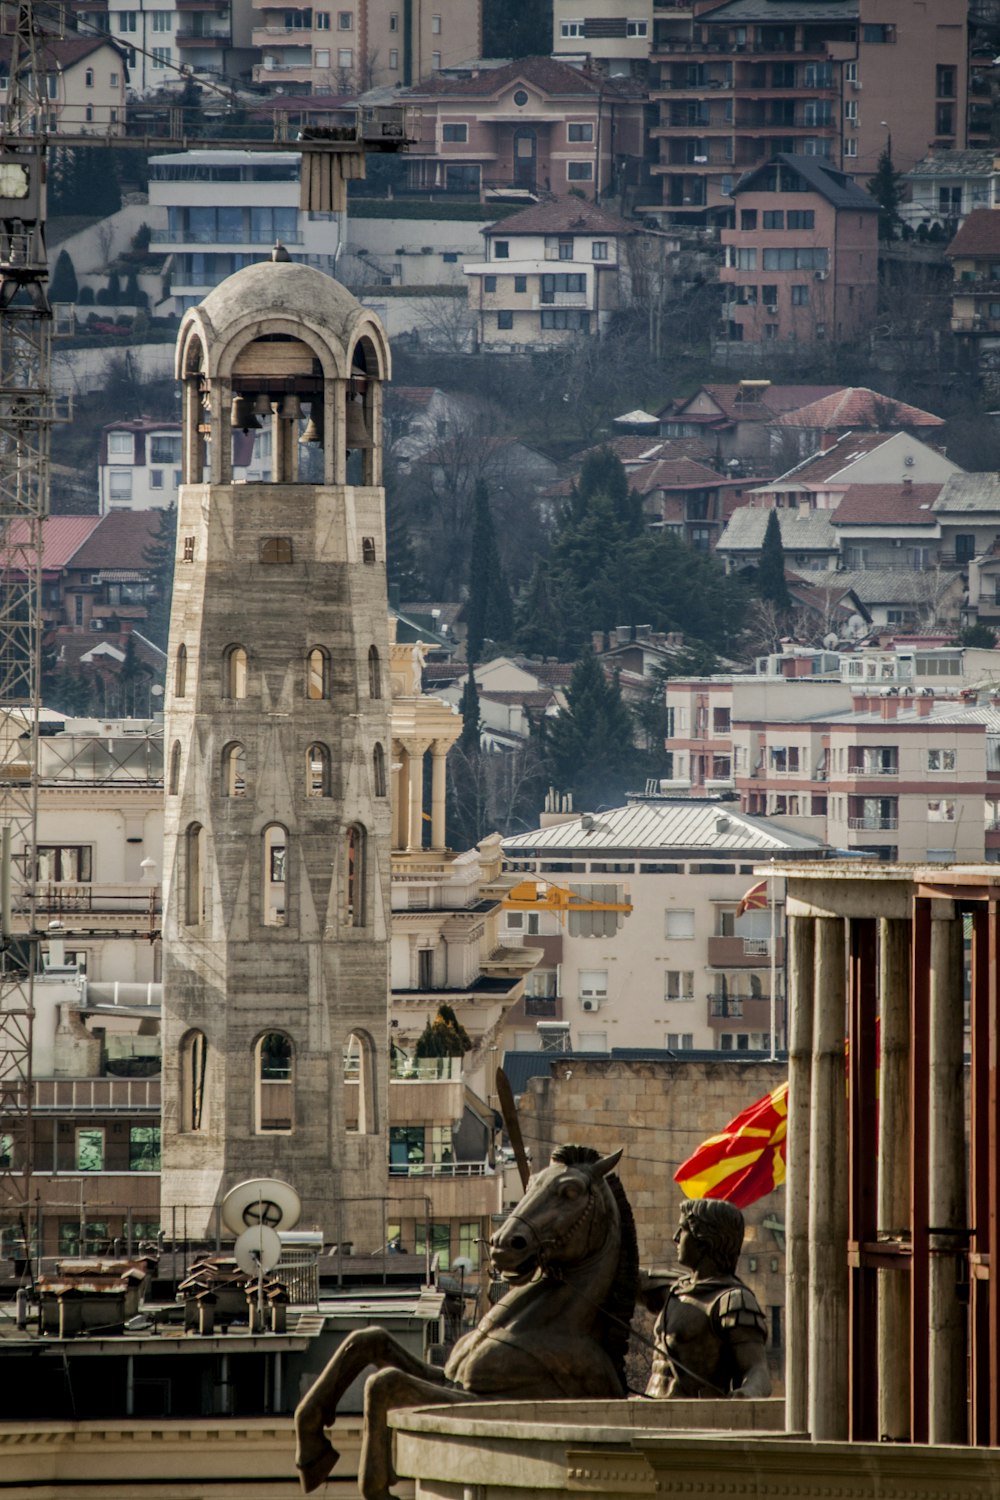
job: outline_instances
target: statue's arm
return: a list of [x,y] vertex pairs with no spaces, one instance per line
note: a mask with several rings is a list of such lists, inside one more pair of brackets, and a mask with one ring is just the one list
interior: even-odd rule
[[733,1362],[742,1379],[738,1383],[734,1383],[733,1396],[742,1399],[765,1398],[771,1395],[771,1380],[766,1358],[764,1338],[756,1332],[748,1329],[735,1329],[732,1341]]
[[651,1313],[658,1314],[662,1311],[672,1288],[678,1278],[674,1275],[655,1270],[640,1270],[637,1294],[637,1301]]

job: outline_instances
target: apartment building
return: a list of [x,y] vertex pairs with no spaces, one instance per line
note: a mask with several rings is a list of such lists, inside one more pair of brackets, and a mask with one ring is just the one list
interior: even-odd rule
[[660,109],[654,133],[661,154],[652,172],[663,182],[658,210],[677,222],[731,216],[730,194],[739,176],[781,153],[815,156],[865,180],[891,136],[893,160],[904,171],[926,155],[929,146],[964,148],[967,89],[967,7],[963,0],[944,0],[930,7],[917,0],[830,0],[819,7],[810,0],[732,0],[722,5],[695,4],[687,14],[687,28],[673,16],[655,20],[650,95]]
[[[823,843],[710,800],[634,797],[623,806],[580,815],[545,814],[542,827],[503,840],[507,871],[548,881],[594,903],[631,904],[631,912],[604,910],[568,911],[563,926],[557,913],[507,912],[508,938],[544,950],[522,1005],[507,1015],[504,1046],[512,1050],[608,1052],[615,1048],[711,1049],[728,1052],[769,1049],[771,1040],[772,912],[758,910],[736,917],[738,902],[753,883],[756,864],[772,858],[823,858]],[[775,894],[773,971],[779,981],[784,959],[779,889]],[[783,1044],[783,995],[774,993],[779,1046]]]
[[724,289],[724,340],[730,342],[801,344],[825,340],[852,340],[870,328],[877,309],[878,273],[878,208],[872,197],[844,173],[813,157],[783,154],[741,178],[733,191],[734,227],[721,230],[726,259],[719,276]]
[[969,214],[948,246],[945,252],[952,265],[954,279],[951,326],[953,333],[968,337],[970,354],[976,355],[987,350],[995,350],[1000,329],[1000,215],[991,208],[979,207]]
[[476,320],[476,342],[481,351],[512,352],[542,349],[573,342],[578,335],[599,335],[606,330],[615,313],[628,304],[633,277],[628,248],[640,232],[636,224],[577,198],[566,197],[534,205],[483,229],[487,259],[463,266],[467,278],[469,307]]
[[690,457],[656,459],[636,466],[630,474],[631,487],[642,496],[644,517],[651,528],[668,530],[700,552],[713,551],[727,519],[743,501],[747,481],[725,477]]
[[[40,38],[40,56],[47,76],[48,110],[47,129],[49,133],[88,134],[104,137],[124,134],[126,97],[127,57],[125,50],[112,39],[101,36],[76,36],[71,34],[64,38]],[[9,84],[12,39],[9,34],[0,36],[0,108],[5,105]]]
[[464,75],[437,76],[407,91],[398,101],[416,110],[417,139],[405,156],[408,190],[509,196],[512,191],[523,195],[576,193],[596,202],[611,186],[620,191],[642,179],[646,147],[643,86],[629,78],[605,78],[548,57],[528,57],[496,67],[476,65]]
[[654,0],[553,0],[553,57],[579,64],[592,61],[611,76],[633,73],[645,73],[653,38],[654,16]]
[[[112,511],[162,509],[176,504],[181,475],[181,423],[163,422],[144,417],[108,424],[103,428],[98,471],[99,506],[102,516]],[[271,432],[263,428],[255,432],[232,431],[234,481],[268,480],[271,472]]]
[[150,157],[150,204],[166,211],[166,229],[154,228],[150,252],[170,257],[171,296],[168,303],[179,314],[202,301],[208,291],[239,268],[268,258],[276,240],[283,242],[292,260],[307,263],[332,275],[335,270],[339,240],[338,220],[334,214],[308,213],[299,209],[299,157],[294,153],[227,150],[202,150]]
[[1000,201],[1000,176],[996,169],[996,155],[992,149],[979,149],[934,151],[920,160],[905,174],[909,187],[908,202],[900,208],[901,218],[913,228],[937,226],[955,232],[974,209],[996,207]]

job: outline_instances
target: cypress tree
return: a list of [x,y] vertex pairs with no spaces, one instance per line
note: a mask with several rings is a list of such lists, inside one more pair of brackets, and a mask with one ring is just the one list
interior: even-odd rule
[[877,161],[876,172],[866,186],[879,205],[879,239],[885,242],[894,240],[902,224],[899,209],[904,197],[904,176],[894,168],[891,151],[891,141],[887,141]]
[[475,678],[475,665],[470,663],[468,676],[464,685],[460,702],[460,711],[463,722],[463,728],[458,744],[466,755],[478,754],[480,746],[480,738],[481,722],[478,690]]
[[791,608],[791,600],[785,579],[785,557],[777,511],[772,509],[769,514],[757,572],[757,591],[762,598],[773,603],[782,611]]
[[484,480],[476,483],[473,500],[474,511],[469,582],[469,597],[466,613],[468,633],[467,654],[470,661],[479,661],[485,640],[508,641],[513,633],[513,609],[509,589],[499,556],[488,490]]
[[49,291],[51,302],[76,303],[78,295],[79,287],[72,259],[66,249],[61,249],[57,257]]

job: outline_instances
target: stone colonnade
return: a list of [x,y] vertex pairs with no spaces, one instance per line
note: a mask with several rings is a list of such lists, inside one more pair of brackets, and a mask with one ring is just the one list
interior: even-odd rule
[[432,759],[430,848],[439,852],[446,847],[446,756],[456,735],[430,740],[409,737],[393,739],[393,823],[392,846],[394,850],[413,850],[423,848],[424,812],[424,762],[426,753],[430,750]]

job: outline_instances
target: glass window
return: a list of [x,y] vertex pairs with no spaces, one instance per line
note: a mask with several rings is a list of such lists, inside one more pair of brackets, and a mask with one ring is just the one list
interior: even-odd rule
[[160,1125],[131,1125],[129,1131],[129,1169],[135,1171],[159,1171],[161,1163],[160,1148]]
[[509,310],[500,310],[497,314],[497,326],[499,330],[511,330],[513,327],[513,312]]
[[496,292],[498,278],[494,275],[486,275],[484,278],[484,293],[488,294],[492,294]]
[[343,31],[349,31],[353,30],[354,17],[351,11],[346,11],[342,10],[338,12],[338,30]]
[[287,859],[287,832],[281,825],[273,824],[264,829],[262,837],[264,869],[264,905],[262,917],[266,926],[287,926],[286,885]]
[[514,292],[517,294],[523,294],[527,292],[527,277],[524,275],[516,275],[514,278]]
[[952,749],[929,749],[927,753],[929,771],[954,771],[956,767],[956,751]]
[[104,1169],[104,1129],[99,1127],[86,1127],[76,1129],[75,1146],[75,1168],[79,1171],[100,1171]]
[[331,692],[331,666],[329,653],[325,648],[317,646],[310,650],[307,657],[306,692],[307,699],[314,701],[329,699]]
[[134,438],[131,432],[110,432],[108,436],[108,449],[109,457],[126,458],[132,462],[134,450]]
[[694,971],[677,971],[667,970],[665,974],[665,982],[664,999],[669,1000],[694,1000]]
[[505,240],[498,240],[494,242],[493,251],[493,259],[509,259],[509,241]]
[[686,909],[673,909],[667,911],[665,915],[665,936],[669,939],[690,939],[694,937],[694,911]]
[[567,165],[567,181],[591,181],[593,177],[593,163],[589,161],[569,161]]
[[592,259],[596,261],[606,261],[608,258],[608,241],[595,241],[592,245]]
[[174,13],[169,10],[157,10],[150,12],[152,20],[152,28],[153,32],[165,33],[171,31],[173,26]]
[[284,1033],[272,1031],[259,1038],[255,1049],[256,1101],[256,1133],[280,1132],[289,1134],[293,1128],[294,1082],[294,1050],[290,1038]]
[[291,537],[262,537],[259,548],[259,561],[264,564],[291,564],[293,560],[292,545]]
[[350,69],[353,65],[353,49],[338,49],[338,67],[342,69]]
[[779,230],[784,228],[784,210],[765,210],[763,213],[763,229]]
[[442,130],[442,138],[444,142],[459,143],[465,143],[468,139],[468,125],[464,123],[445,123]]
[[756,230],[758,217],[757,210],[751,209],[742,209],[740,213],[740,227],[741,231],[749,231]]
[[48,883],[58,883],[62,882],[83,883],[92,881],[92,850],[90,845],[76,846],[38,845],[36,849],[37,865],[37,881]]
[[152,69],[157,70],[166,69],[172,65],[172,48],[168,46],[154,46],[151,48],[152,64]]
[[567,140],[571,143],[591,143],[594,138],[594,128],[592,123],[586,122],[579,122],[567,124]]

